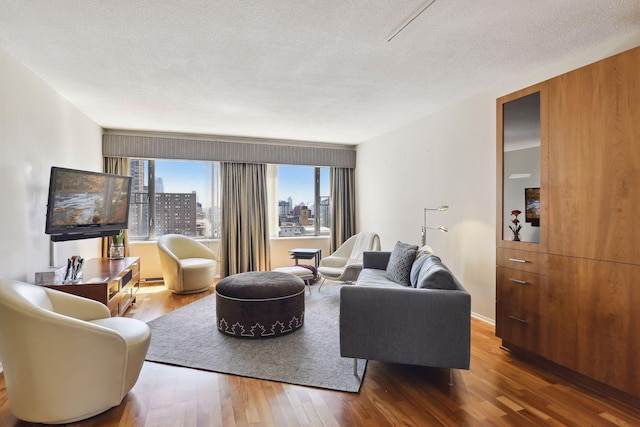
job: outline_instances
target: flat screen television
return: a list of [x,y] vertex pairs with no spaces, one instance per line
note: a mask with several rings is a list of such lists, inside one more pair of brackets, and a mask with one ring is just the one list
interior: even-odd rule
[[131,177],[56,167],[51,167],[45,233],[50,235],[52,241],[62,241],[83,239],[116,235],[121,230],[128,228],[128,222],[130,199]]

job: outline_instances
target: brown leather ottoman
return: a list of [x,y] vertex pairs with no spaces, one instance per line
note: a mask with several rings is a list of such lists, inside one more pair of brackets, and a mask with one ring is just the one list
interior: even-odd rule
[[218,330],[227,335],[243,338],[271,338],[293,332],[303,325],[304,315],[304,296],[305,286],[303,280],[293,275],[279,272],[250,272],[233,275],[222,279],[216,286],[216,313]]

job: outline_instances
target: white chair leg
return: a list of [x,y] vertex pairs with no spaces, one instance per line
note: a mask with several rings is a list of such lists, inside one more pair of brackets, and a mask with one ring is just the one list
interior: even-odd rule
[[323,277],[319,287],[318,290],[319,293],[321,289],[321,288],[325,281],[325,278]]

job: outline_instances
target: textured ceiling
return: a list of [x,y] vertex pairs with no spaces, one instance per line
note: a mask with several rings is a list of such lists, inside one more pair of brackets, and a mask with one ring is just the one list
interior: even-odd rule
[[221,1],[81,0],[31,1],[0,0],[0,45],[100,125],[106,128],[132,129],[346,143],[358,143],[394,129],[441,108],[559,60],[575,55],[603,42],[640,29],[640,0],[438,0],[390,42],[385,41],[397,26],[423,4],[423,0],[265,0]]

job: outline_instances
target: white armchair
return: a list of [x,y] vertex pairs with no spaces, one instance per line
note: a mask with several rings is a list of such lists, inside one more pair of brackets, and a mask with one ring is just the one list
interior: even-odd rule
[[213,283],[217,270],[217,260],[215,254],[203,244],[189,237],[175,234],[168,234],[158,238],[157,243],[165,286],[173,292],[179,294],[188,294],[206,291]]
[[11,280],[0,280],[0,352],[11,410],[17,418],[28,422],[56,424],[73,422],[91,417],[120,404],[125,396],[136,383],[148,349],[151,333],[147,324],[139,320],[120,317],[111,319],[109,309],[99,302],[39,286]]
[[321,260],[318,269],[318,275],[323,278],[323,284],[325,279],[346,282],[353,282],[357,279],[362,269],[362,255],[364,251],[380,251],[380,240],[378,234],[371,232],[361,232],[346,240],[333,254]]

